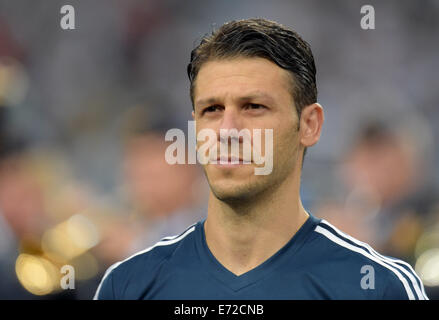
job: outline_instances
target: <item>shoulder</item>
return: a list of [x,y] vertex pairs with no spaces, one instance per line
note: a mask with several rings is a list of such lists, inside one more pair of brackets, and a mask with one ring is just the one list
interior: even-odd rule
[[160,268],[170,257],[186,243],[191,241],[191,237],[200,221],[189,226],[180,234],[163,238],[152,246],[134,254],[129,257],[110,266],[106,271],[99,285],[95,294],[94,299],[122,299],[127,296],[124,291],[130,285],[140,284],[144,287],[146,283],[152,281]]
[[[382,255],[375,250],[368,244],[357,239],[341,231],[328,222],[322,219],[318,219],[314,229],[314,238],[313,236],[314,247],[321,253],[320,257],[326,265],[335,270],[334,273],[338,272],[339,276],[356,275],[351,279],[358,279],[355,277],[360,276],[360,281],[357,283],[361,286],[365,285],[367,289],[374,289],[374,298],[379,299],[400,299],[421,300],[428,299],[425,292],[422,282],[413,269],[409,264],[399,259]],[[373,284],[367,281],[373,280]]]

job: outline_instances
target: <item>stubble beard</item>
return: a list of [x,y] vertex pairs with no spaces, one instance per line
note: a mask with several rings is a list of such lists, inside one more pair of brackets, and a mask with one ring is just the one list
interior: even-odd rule
[[269,201],[273,199],[273,195],[279,187],[286,179],[291,178],[291,175],[297,163],[293,156],[297,148],[293,148],[294,150],[291,154],[287,155],[278,164],[274,163],[272,172],[268,175],[254,175],[243,181],[239,181],[229,185],[218,185],[211,181],[205,167],[203,171],[206,177],[212,193],[217,199],[233,207],[249,207],[259,201]]

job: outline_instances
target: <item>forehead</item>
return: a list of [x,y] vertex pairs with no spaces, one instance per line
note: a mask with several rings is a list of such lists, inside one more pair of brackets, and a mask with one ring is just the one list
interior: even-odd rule
[[194,101],[204,100],[213,97],[230,96],[234,96],[238,97],[250,93],[257,92],[261,94],[271,96],[276,99],[290,97],[292,78],[288,71],[281,68],[269,60],[257,57],[245,58],[236,58],[216,60],[212,60],[207,62],[202,65],[196,79],[194,90]]

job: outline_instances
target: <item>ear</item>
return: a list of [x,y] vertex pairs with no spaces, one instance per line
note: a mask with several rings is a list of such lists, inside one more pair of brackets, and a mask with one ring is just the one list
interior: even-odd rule
[[319,103],[315,103],[305,107],[301,112],[300,123],[300,141],[303,146],[308,147],[312,146],[318,142],[320,138],[322,127],[324,120],[324,113],[323,108]]
[[194,121],[195,119],[195,115],[193,110],[192,112],[192,117]]

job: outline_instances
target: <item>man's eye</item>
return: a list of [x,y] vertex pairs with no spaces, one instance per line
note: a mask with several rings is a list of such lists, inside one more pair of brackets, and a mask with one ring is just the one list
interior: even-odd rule
[[250,104],[246,105],[246,108],[249,109],[261,109],[266,108],[262,105],[258,104]]
[[219,106],[214,105],[212,106],[210,106],[204,109],[203,112],[204,113],[208,112],[208,113],[217,111],[218,107]]

